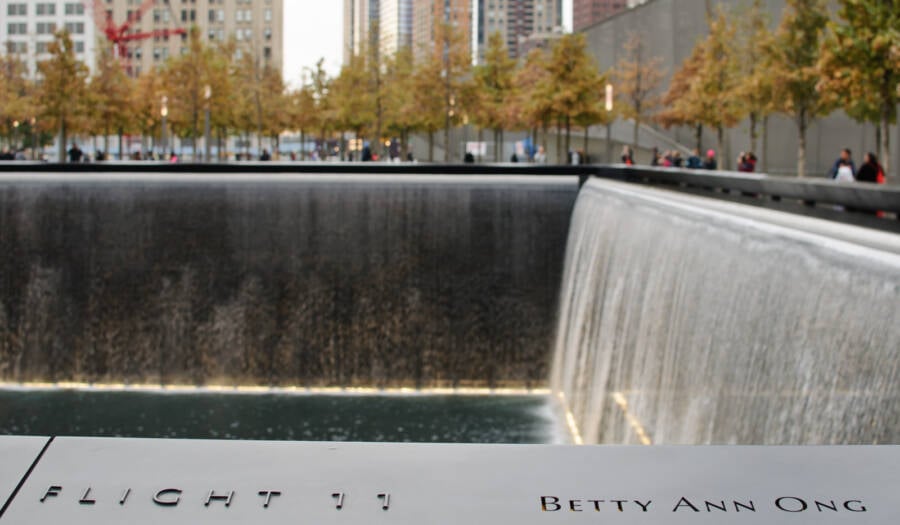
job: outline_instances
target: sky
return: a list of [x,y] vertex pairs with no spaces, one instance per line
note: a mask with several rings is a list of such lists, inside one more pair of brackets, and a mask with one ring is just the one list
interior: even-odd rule
[[325,58],[326,69],[333,75],[339,72],[342,59],[342,0],[284,0],[284,44],[283,77],[294,87],[300,86],[303,68],[312,68],[320,58]]
[[[340,70],[342,58],[343,4],[342,0],[284,0],[284,65],[283,76],[292,86],[297,87],[302,83],[302,69],[314,67],[319,58],[324,58],[327,72],[337,74]],[[564,0],[563,5],[564,13],[568,14],[564,22],[567,28],[571,28],[572,0]]]

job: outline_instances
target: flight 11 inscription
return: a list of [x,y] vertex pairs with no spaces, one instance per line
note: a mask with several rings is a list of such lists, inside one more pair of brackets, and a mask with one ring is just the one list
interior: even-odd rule
[[605,447],[312,443],[56,438],[42,451],[0,518],[0,523],[33,524],[219,524],[242,523],[274,524],[430,524],[487,523],[547,524],[707,524],[894,524],[900,511],[900,446],[832,447]]

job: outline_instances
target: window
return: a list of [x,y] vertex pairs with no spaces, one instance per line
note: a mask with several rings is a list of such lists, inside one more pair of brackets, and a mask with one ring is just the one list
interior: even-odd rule
[[56,5],[52,3],[38,3],[36,6],[36,15],[55,15],[55,9]]
[[84,53],[85,49],[85,45],[83,41],[75,41],[74,44],[75,52],[78,53]]
[[37,34],[41,35],[46,34],[52,34],[56,32],[56,23],[52,22],[38,22],[36,26],[36,30]]
[[65,30],[71,34],[84,34],[85,30],[85,26],[83,22],[67,22],[65,25]]
[[272,19],[272,10],[271,8],[267,8],[264,12],[264,17],[265,21],[271,21]]
[[80,3],[65,3],[65,15],[84,15],[84,5]]
[[39,54],[47,53],[48,51],[48,42],[37,42],[36,45],[36,53]]
[[23,3],[10,3],[7,7],[7,14],[10,16],[23,16],[27,15],[27,4]]
[[27,34],[27,23],[9,23],[8,26],[7,31],[9,35],[23,35]]

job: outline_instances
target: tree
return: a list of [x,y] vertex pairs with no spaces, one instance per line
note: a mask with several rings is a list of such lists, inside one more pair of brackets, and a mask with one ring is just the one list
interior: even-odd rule
[[318,61],[315,68],[310,73],[312,94],[315,100],[316,123],[318,126],[318,130],[323,149],[327,149],[327,135],[333,128],[336,118],[334,105],[331,93],[332,82],[324,68],[324,58]]
[[549,58],[544,50],[534,49],[526,56],[524,64],[517,72],[515,78],[515,84],[517,88],[514,92],[510,109],[516,117],[513,121],[527,128],[536,129],[540,128],[542,132],[541,144],[547,151],[547,131],[550,122],[554,117],[554,86],[549,70]]
[[307,132],[318,130],[318,123],[316,109],[316,102],[314,92],[304,74],[303,86],[291,94],[290,119],[290,126],[300,133],[301,155],[301,160],[305,159],[305,147]]
[[615,77],[618,96],[623,103],[621,112],[625,117],[634,119],[633,147],[637,147],[641,122],[649,120],[659,106],[660,99],[657,92],[661,85],[664,75],[662,60],[658,57],[647,58],[643,42],[639,34],[632,32],[624,45],[625,56],[617,63],[615,70]]
[[451,128],[459,125],[462,119],[462,114],[457,107],[457,101],[462,99],[462,95],[465,88],[465,78],[470,73],[471,63],[468,47],[464,33],[448,21],[436,24],[435,31],[434,47],[431,51],[429,60],[425,68],[433,73],[439,70],[441,81],[441,87],[438,92],[443,98],[443,116],[445,133],[444,137],[445,161],[450,163],[453,159],[453,153],[450,144],[450,136]]
[[13,54],[0,55],[0,135],[10,139],[17,130],[13,123],[21,123],[34,116],[34,112],[29,95],[32,88],[31,84],[27,79],[27,66]]
[[61,31],[56,34],[49,47],[50,58],[38,64],[38,69],[42,77],[37,94],[41,109],[41,119],[58,130],[59,138],[58,153],[60,162],[64,162],[66,151],[68,133],[84,125],[84,119],[86,112],[88,67],[76,58],[73,43],[67,31]]
[[409,135],[417,126],[419,109],[415,106],[414,85],[414,66],[412,50],[408,47],[403,47],[397,51],[394,56],[388,58],[386,63],[385,124],[390,132],[399,136],[402,146],[402,155],[405,159],[409,153]]
[[209,73],[213,59],[213,51],[201,41],[199,30],[195,27],[190,30],[187,52],[169,61],[164,71],[165,92],[168,98],[169,112],[168,120],[174,133],[191,140],[196,152],[196,138],[201,136],[200,121],[205,108],[205,87],[211,83]]
[[716,130],[717,146],[723,167],[728,169],[730,157],[725,155],[725,144],[724,131],[738,123],[743,116],[740,100],[735,95],[740,77],[740,56],[736,45],[737,27],[729,21],[729,17],[720,6],[714,18],[708,20],[710,32],[707,38],[697,44],[700,48],[699,70],[692,84],[692,97],[696,100],[695,106],[702,110],[697,116],[699,122]]
[[110,150],[109,145],[109,136],[114,130],[119,136],[119,150],[121,155],[122,149],[121,136],[124,130],[134,123],[132,112],[133,103],[132,96],[134,81],[126,75],[119,60],[114,56],[110,46],[104,45],[99,48],[96,71],[90,79],[92,130],[102,132],[104,139],[104,152],[108,155]]
[[897,120],[897,107],[900,102],[900,0],[841,0],[839,12],[840,22],[834,21],[828,24],[829,29],[819,64],[822,74],[822,80],[819,87],[824,97],[831,102],[844,108],[850,116],[860,121],[877,123],[879,131],[879,156],[887,174],[891,163],[890,154],[890,126]]
[[[155,137],[160,134],[161,116],[160,118],[161,101],[164,91],[162,78],[154,72],[142,74],[136,82],[132,110],[134,124],[144,137]],[[152,147],[148,144],[143,147]]]
[[362,54],[353,54],[332,83],[331,92],[336,116],[335,124],[341,133],[341,139],[342,157],[344,153],[344,132],[352,131],[357,139],[364,140],[368,134],[375,118],[373,94],[367,89],[369,76],[366,64],[366,56]]
[[[737,12],[738,24],[737,47],[740,79],[736,91],[743,112],[749,118],[750,126],[751,151],[758,152],[759,125],[762,120],[764,134],[766,126],[765,122],[773,107],[773,79],[771,73],[771,58],[769,53],[772,48],[772,34],[769,28],[770,20],[761,0],[755,0],[746,12]],[[766,139],[764,136],[762,155],[763,163],[766,163]]]
[[494,157],[496,162],[502,162],[503,129],[509,126],[508,108],[512,92],[516,65],[514,60],[509,57],[509,52],[501,34],[496,32],[490,35],[483,63],[473,68],[473,80],[471,88],[471,96],[466,97],[471,105],[469,112],[472,116],[472,121],[481,128],[492,129],[494,136]]
[[829,112],[829,102],[818,89],[820,77],[818,65],[825,29],[828,19],[825,0],[789,0],[774,39],[771,53],[772,63],[770,74],[773,79],[773,100],[778,110],[792,117],[797,127],[798,139],[797,171],[800,178],[806,175],[806,141],[808,128],[816,118]]
[[565,148],[557,155],[570,151],[571,135],[571,126],[574,120],[579,120],[581,124],[586,126],[600,120],[603,115],[599,108],[602,93],[606,82],[587,52],[585,36],[581,34],[568,34],[561,37],[552,50],[552,57],[549,63],[550,82],[554,89],[553,102],[554,113],[563,121],[565,128]]
[[696,149],[702,150],[702,136],[703,124],[701,116],[708,111],[705,98],[696,95],[698,91],[695,87],[695,82],[704,66],[704,47],[696,44],[690,55],[682,63],[673,75],[668,89],[662,99],[663,110],[657,115],[657,121],[666,128],[674,126],[689,126],[695,129]]

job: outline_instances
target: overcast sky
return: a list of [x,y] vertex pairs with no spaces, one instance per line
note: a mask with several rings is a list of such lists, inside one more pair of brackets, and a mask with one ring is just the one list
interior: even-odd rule
[[[339,0],[284,0],[284,78],[294,86],[300,86],[303,68],[312,68],[320,58],[325,58],[326,68],[332,74],[338,73],[341,65],[342,57],[342,8],[343,2]],[[563,5],[564,13],[569,13],[564,22],[567,28],[571,28],[571,0],[564,0]]]
[[284,0],[284,69],[283,74],[286,80],[295,86],[299,86],[303,68],[314,67],[319,58],[325,58],[327,70],[334,75],[339,71],[342,59],[342,0]]

